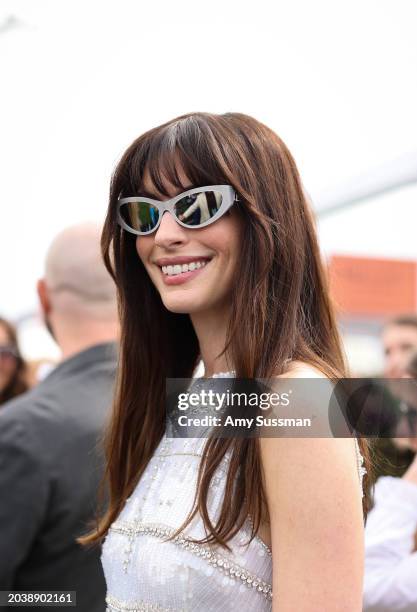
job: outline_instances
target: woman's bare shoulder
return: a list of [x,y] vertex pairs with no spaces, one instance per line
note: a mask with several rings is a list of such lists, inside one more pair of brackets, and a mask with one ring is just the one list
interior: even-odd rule
[[[270,436],[261,439],[261,457],[265,472],[273,474],[283,482],[288,479],[288,482],[299,477],[301,482],[305,481],[307,472],[317,475],[327,476],[327,481],[338,477],[338,470],[334,467],[343,465],[348,475],[351,466],[355,467],[356,457],[353,440],[349,438],[320,437],[282,436],[277,435],[276,437]],[[315,365],[301,361],[292,361],[285,372],[276,378],[277,386],[279,386],[283,379],[292,378],[324,380],[331,386],[333,381]],[[328,391],[324,392],[322,387],[316,387],[314,380],[308,388],[308,393],[313,394],[317,391],[319,399],[328,398]],[[273,490],[277,481],[274,477],[271,482]],[[304,465],[308,456],[308,466]]]
[[287,364],[287,368],[285,372],[276,378],[328,378],[321,370],[309,363],[297,360],[293,360]]

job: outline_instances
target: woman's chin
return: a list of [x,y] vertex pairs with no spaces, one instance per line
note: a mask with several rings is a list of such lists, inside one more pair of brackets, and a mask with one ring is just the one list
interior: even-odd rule
[[191,295],[183,296],[171,294],[173,295],[168,295],[162,296],[163,303],[167,310],[174,313],[181,314],[194,314],[199,312],[206,311],[209,305],[207,301],[195,297],[194,300]]

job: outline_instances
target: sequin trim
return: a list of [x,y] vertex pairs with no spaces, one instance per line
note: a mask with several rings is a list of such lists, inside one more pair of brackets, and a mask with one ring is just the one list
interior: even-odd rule
[[133,601],[131,602],[120,600],[112,596],[108,595],[105,600],[107,605],[106,612],[186,612],[183,610],[176,609],[169,607],[163,607],[157,604],[153,604],[142,601]]
[[355,442],[355,446],[357,459],[357,463],[360,482],[361,486],[362,494],[362,498],[364,497],[363,484],[363,479],[366,473],[367,473],[367,469],[364,466],[364,459],[361,453],[358,441],[356,438],[354,438]]
[[[272,558],[272,552],[268,545],[263,541],[261,537],[256,534],[255,535],[253,539],[262,547],[271,558]],[[247,519],[250,526],[253,532],[253,526],[254,528],[252,516],[248,513]]]
[[[193,542],[191,538],[185,536],[180,534],[175,537],[172,542],[200,557],[205,559],[209,564],[223,572],[233,579],[238,579],[249,588],[254,589],[268,599],[272,601],[272,586],[240,566],[234,563],[228,558],[213,551],[210,546]],[[130,540],[137,535],[151,535],[158,538],[166,538],[171,536],[175,533],[174,529],[165,525],[136,522],[127,522],[117,521],[110,527],[110,531],[120,533],[128,536]]]

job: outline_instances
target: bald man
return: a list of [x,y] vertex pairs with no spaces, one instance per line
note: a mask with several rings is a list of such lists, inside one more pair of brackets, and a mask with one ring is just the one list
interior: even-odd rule
[[104,470],[100,439],[111,403],[117,355],[118,317],[114,283],[104,267],[100,251],[100,227],[90,223],[68,228],[59,234],[51,244],[46,257],[44,278],[38,282],[37,288],[45,323],[61,349],[62,359],[58,366],[37,386],[25,395],[4,405],[0,413],[0,590],[76,592],[76,605],[71,609],[84,612],[105,612],[105,585],[100,562],[99,548],[87,550],[76,543],[76,538],[85,532],[95,512],[98,486]]

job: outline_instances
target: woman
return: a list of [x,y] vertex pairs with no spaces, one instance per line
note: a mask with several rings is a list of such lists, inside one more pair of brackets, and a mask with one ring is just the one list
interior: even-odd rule
[[[366,530],[366,543],[364,597],[364,611],[369,612],[414,612],[417,607],[417,456],[416,455],[402,477],[383,476],[378,479],[375,487],[374,506],[369,514]],[[409,395],[410,399],[407,416],[409,421],[408,428],[415,429],[416,422],[415,415],[416,404],[415,399],[415,388],[406,386],[402,390],[403,394]],[[403,378],[417,380],[417,353],[409,359]],[[414,437],[403,438],[404,446],[417,453],[417,438],[414,430]]]
[[[363,521],[358,460],[353,439],[270,439],[188,440],[165,437],[165,379],[191,377],[201,357],[207,378],[235,374],[238,378],[301,377],[339,377],[346,371],[320,258],[313,222],[294,162],[283,142],[268,127],[243,114],[192,113],[177,118],[140,136],[125,152],[113,176],[109,206],[102,239],[105,262],[118,287],[122,330],[119,380],[107,446],[110,505],[93,534],[81,540],[85,543],[106,538],[102,559],[108,586],[107,610],[271,610],[283,612],[298,610],[361,610],[363,546]],[[185,214],[198,194],[213,216],[207,220]]]
[[28,389],[28,385],[26,381],[26,367],[19,350],[16,331],[12,324],[5,319],[0,317],[0,405],[13,398],[23,393]]

